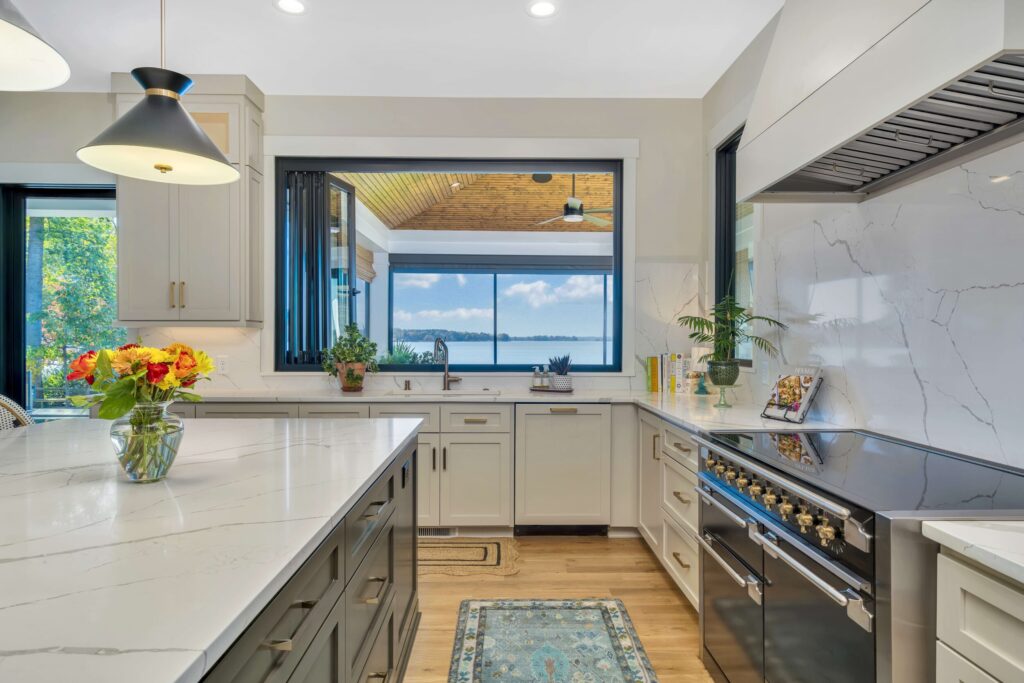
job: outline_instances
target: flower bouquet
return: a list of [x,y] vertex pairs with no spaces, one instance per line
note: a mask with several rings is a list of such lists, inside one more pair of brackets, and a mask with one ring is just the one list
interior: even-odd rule
[[183,435],[183,426],[180,418],[168,412],[169,405],[176,400],[199,402],[201,397],[188,391],[200,380],[207,379],[214,369],[212,359],[206,354],[179,342],[164,348],[144,347],[138,344],[127,344],[117,348],[86,352],[70,364],[72,372],[67,377],[69,381],[84,380],[94,390],[90,395],[71,397],[74,404],[81,407],[99,405],[98,417],[113,420],[110,433],[117,457],[127,477],[134,482],[153,482],[163,478],[174,461]]

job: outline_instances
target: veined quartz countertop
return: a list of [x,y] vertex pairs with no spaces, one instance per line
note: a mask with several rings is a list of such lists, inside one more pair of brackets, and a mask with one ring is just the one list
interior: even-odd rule
[[1024,584],[1024,521],[929,521],[922,524],[923,535],[952,550],[973,560],[997,573]]
[[842,426],[822,421],[809,420],[799,425],[760,417],[763,405],[744,404],[739,402],[731,408],[717,408],[713,405],[718,399],[717,390],[707,397],[690,394],[666,394],[630,391],[579,390],[569,394],[531,392],[527,389],[483,391],[417,392],[373,392],[342,394],[337,388],[302,392],[274,390],[239,391],[235,392],[211,390],[202,397],[205,402],[358,403],[589,403],[634,404],[680,426],[694,431],[739,429],[800,430],[854,428],[851,424]]
[[0,680],[24,683],[194,682],[203,676],[402,450],[416,438],[419,418],[366,420],[188,420],[180,453],[166,481],[144,485],[128,483],[120,474],[108,435],[108,421],[69,420],[0,432]]

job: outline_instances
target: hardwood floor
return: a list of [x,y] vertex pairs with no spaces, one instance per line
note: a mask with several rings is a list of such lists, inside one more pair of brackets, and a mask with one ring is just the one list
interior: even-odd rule
[[421,575],[419,587],[422,619],[405,678],[406,683],[435,683],[447,680],[459,606],[462,600],[474,598],[510,598],[565,599],[595,597],[614,597],[623,601],[661,683],[703,683],[712,681],[698,658],[699,639],[697,614],[640,539],[612,539],[593,537],[525,537],[519,539],[520,573],[510,576],[455,577],[440,575]]

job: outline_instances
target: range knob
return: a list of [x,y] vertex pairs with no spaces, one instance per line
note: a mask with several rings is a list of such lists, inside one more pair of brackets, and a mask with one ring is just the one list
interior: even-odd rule
[[788,520],[788,517],[794,513],[794,505],[788,500],[788,496],[782,495],[778,510],[783,521]]
[[705,461],[706,468],[709,470],[713,469],[716,463],[716,461],[713,456],[709,454]]
[[799,525],[801,533],[806,533],[808,529],[814,525],[814,515],[810,513],[805,505],[800,505],[800,511],[795,518],[796,523]]
[[724,461],[718,461],[714,468],[715,473],[719,476],[723,475],[726,471],[726,466]]
[[773,506],[778,502],[778,497],[769,487],[762,497],[762,500],[765,506],[769,510],[771,510]]
[[725,473],[725,477],[727,481],[731,482],[737,479],[737,474],[735,470],[734,471],[730,466]]
[[829,520],[826,516],[822,516],[819,524],[815,527],[819,537],[821,546],[826,547],[833,541],[836,539],[837,531],[835,527],[831,526]]
[[763,487],[756,479],[749,485],[748,492],[751,497],[755,499],[763,493]]
[[736,480],[736,485],[739,490],[743,490],[750,483],[750,479],[748,477],[745,473],[741,471],[738,478]]

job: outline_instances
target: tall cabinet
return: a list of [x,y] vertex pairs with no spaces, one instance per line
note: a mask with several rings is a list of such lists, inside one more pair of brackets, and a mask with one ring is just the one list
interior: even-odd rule
[[[257,326],[263,322],[262,282],[263,258],[263,177],[262,128],[263,94],[244,76],[200,76],[182,104],[241,174],[240,181],[225,185],[193,186],[156,183],[119,177],[117,181],[118,223],[118,319],[128,326],[178,325]],[[115,74],[112,81],[118,117],[142,98],[137,86],[127,74]]]

